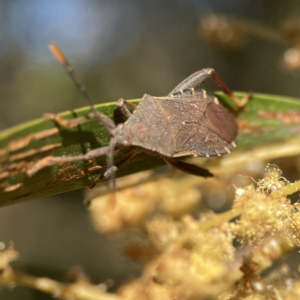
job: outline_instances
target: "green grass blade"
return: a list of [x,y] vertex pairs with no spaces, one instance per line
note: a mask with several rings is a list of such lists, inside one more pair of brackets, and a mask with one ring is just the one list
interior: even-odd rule
[[[0,133],[0,205],[5,205],[36,198],[64,192],[90,186],[94,181],[105,169],[106,157],[100,157],[99,159],[87,162],[80,161],[71,164],[57,165],[46,167],[30,178],[25,173],[34,163],[48,156],[68,156],[79,155],[93,149],[108,145],[109,138],[105,129],[95,120],[88,120],[71,129],[62,128],[53,121],[42,118],[18,126]],[[255,94],[251,99],[244,110],[237,117],[240,129],[238,140],[238,149],[268,145],[273,142],[285,141],[291,138],[298,138],[300,147],[300,100],[279,96]],[[118,177],[157,167],[163,164],[163,160],[142,154],[135,157],[118,171]],[[118,116],[114,114],[115,102],[95,106],[100,111],[118,121]],[[83,116],[90,112],[90,108],[86,107],[74,111],[61,113],[60,116],[66,119],[71,119],[79,116]],[[232,106],[231,101],[224,94],[216,93],[224,105]],[[199,164],[204,160],[199,157]],[[243,96],[243,93],[237,93],[238,96]],[[121,157],[124,151],[116,156]]]

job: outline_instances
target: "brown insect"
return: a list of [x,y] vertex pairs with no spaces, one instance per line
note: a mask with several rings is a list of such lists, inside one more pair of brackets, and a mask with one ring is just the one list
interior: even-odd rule
[[[151,155],[158,156],[174,167],[187,173],[205,177],[213,176],[208,170],[176,159],[177,157],[190,156],[208,157],[227,154],[236,147],[236,139],[238,131],[238,126],[232,114],[219,103],[218,99],[205,91],[195,89],[206,79],[211,76],[218,87],[228,95],[239,106],[243,106],[248,101],[249,95],[243,99],[238,99],[220,78],[213,69],[204,69],[193,74],[183,81],[171,91],[167,97],[155,97],[145,94],[142,98],[140,103],[132,114],[126,105],[134,106],[123,99],[117,100],[117,105],[126,119],[125,123],[116,125],[109,117],[97,111],[94,107],[84,87],[77,79],[71,66],[64,55],[55,44],[51,44],[50,48],[56,57],[64,67],[81,92],[90,104],[92,111],[88,118],[94,117],[98,119],[108,132],[110,136],[109,146],[91,150],[84,155],[65,157],[48,157],[38,162],[26,173],[30,177],[43,168],[54,164],[93,159],[107,154],[108,160],[108,168],[95,183],[107,178],[114,178],[116,171],[137,154],[143,151]],[[122,159],[114,163],[114,152],[116,146],[129,147],[133,148]],[[49,116],[65,127],[70,126],[69,122],[54,114]]]

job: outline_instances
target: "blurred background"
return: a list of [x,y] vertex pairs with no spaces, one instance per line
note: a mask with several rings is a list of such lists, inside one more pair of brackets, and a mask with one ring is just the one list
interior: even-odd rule
[[[146,93],[156,96],[166,95],[182,80],[197,70],[208,67],[213,67],[233,90],[267,93],[296,97],[300,98],[300,8],[298,0],[226,0],[156,0],[66,1],[1,0],[0,5],[0,130],[43,116],[44,112],[58,112],[86,105],[68,77],[49,52],[47,45],[53,41],[61,47],[77,71],[95,103],[115,101],[119,98],[136,99]],[[0,241],[7,243],[12,240],[22,257],[14,265],[15,269],[34,275],[50,277],[59,280],[64,280],[67,269],[78,264],[89,274],[94,282],[104,282],[108,279],[113,279],[116,287],[123,281],[139,274],[139,266],[130,262],[121,253],[126,239],[121,236],[104,237],[95,232],[83,203],[83,191],[75,192],[37,200],[0,209]],[[0,288],[0,299],[52,299],[47,295],[24,288]],[[206,88],[212,91],[216,89],[212,81],[207,81]]]

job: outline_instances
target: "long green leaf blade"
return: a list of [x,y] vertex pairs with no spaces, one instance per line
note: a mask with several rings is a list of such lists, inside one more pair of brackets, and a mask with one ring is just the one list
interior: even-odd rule
[[[108,145],[109,137],[105,129],[95,120],[87,120],[72,129],[68,129],[61,127],[52,120],[42,118],[18,126],[0,133],[0,205],[4,205],[59,193],[90,186],[99,175],[105,170],[106,162],[106,157],[99,157],[99,159],[87,162],[81,161],[70,164],[54,165],[44,168],[32,177],[26,176],[25,172],[38,161],[47,156],[67,156],[80,155],[90,150]],[[242,149],[259,145],[268,145],[273,142],[283,141],[292,138],[300,138],[300,100],[286,97],[260,94],[255,94],[244,109],[237,116],[239,127],[238,148]],[[163,161],[158,158],[142,154],[137,156],[118,171],[118,176],[123,176],[162,165]],[[106,103],[108,104],[96,105],[96,109],[113,118],[115,122],[122,122],[114,112],[115,103]],[[60,116],[65,119],[72,119],[76,117],[87,115],[90,111],[89,106],[73,111],[61,113]],[[225,94],[217,93],[218,98],[227,106],[232,107],[231,101]],[[116,157],[122,157],[127,150],[122,150]],[[204,160],[199,157],[199,164]],[[243,93],[236,94],[242,97]],[[138,99],[132,101],[138,103]]]

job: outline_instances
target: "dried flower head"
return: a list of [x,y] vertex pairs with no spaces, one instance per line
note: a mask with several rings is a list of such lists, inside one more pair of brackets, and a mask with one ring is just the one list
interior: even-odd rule
[[279,168],[279,167],[273,164],[268,164],[265,169],[265,171],[264,178],[258,181],[256,191],[260,193],[264,193],[269,194],[285,186],[290,183],[287,179],[281,176],[282,172]]

